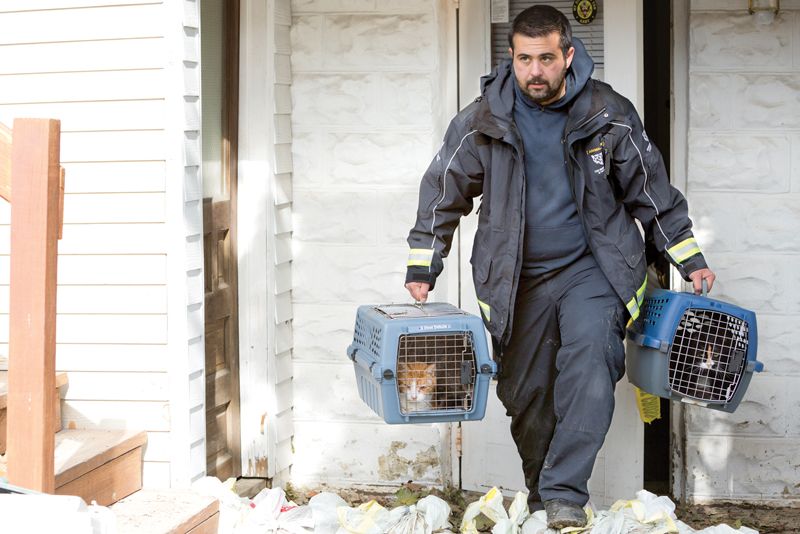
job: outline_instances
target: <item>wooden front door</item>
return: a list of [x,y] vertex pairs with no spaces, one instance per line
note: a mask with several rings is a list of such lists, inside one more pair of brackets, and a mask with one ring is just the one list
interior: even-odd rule
[[206,426],[207,474],[223,480],[241,475],[240,442],[237,256],[236,241],[236,222],[238,99],[238,0],[201,0],[202,125],[203,151],[205,295]]

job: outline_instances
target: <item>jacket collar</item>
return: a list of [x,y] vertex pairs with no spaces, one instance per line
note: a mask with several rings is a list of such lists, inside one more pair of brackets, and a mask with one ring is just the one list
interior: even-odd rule
[[[518,140],[513,120],[514,86],[516,82],[510,60],[503,60],[492,72],[481,79],[482,95],[479,99],[477,111],[474,118],[473,128],[490,137],[516,145]],[[608,122],[608,116],[604,117],[605,101],[592,80],[589,80],[575,98],[569,108],[566,131],[570,135],[591,132]]]

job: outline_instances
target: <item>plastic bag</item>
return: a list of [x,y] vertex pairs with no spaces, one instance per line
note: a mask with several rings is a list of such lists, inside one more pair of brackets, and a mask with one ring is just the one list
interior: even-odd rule
[[556,534],[557,531],[547,528],[547,518],[544,510],[539,510],[530,515],[528,519],[523,524],[521,527],[521,534]]
[[[427,496],[411,506],[402,506],[387,510],[376,502],[371,501],[356,508],[350,508],[343,506],[337,507],[337,514],[340,527],[337,534],[376,534],[380,533],[401,534],[431,534],[449,526],[448,520],[450,513],[450,507],[446,502],[436,496]],[[317,507],[323,511],[330,506]],[[314,532],[331,532],[319,529]],[[325,498],[330,502],[332,498]]]
[[502,519],[496,523],[492,530],[492,534],[516,534],[520,532],[520,527],[530,515],[527,503],[527,496],[521,492],[517,492],[513,501],[508,510],[508,519]]
[[280,488],[263,489],[253,498],[252,503],[253,508],[240,527],[235,530],[235,534],[303,534],[314,532],[314,523],[313,510],[308,506],[298,506],[294,503],[287,500],[284,490]]
[[219,501],[219,521],[218,534],[234,534],[239,527],[243,524],[252,509],[250,499],[239,497],[233,490],[234,479],[228,479],[224,483],[215,477],[206,477],[197,480],[191,486],[193,490],[201,494],[216,497]]
[[635,393],[638,411],[641,419],[644,423],[650,423],[655,420],[661,418],[661,402],[659,397],[643,391],[637,387],[635,387]]
[[641,490],[636,493],[636,499],[629,501],[618,501],[611,507],[611,511],[614,511],[629,507],[632,511],[635,517],[639,522],[649,524],[660,522],[668,523],[672,528],[671,532],[677,532],[677,528],[674,522],[674,517],[675,505],[667,496],[657,496],[645,490]]
[[477,501],[470,504],[465,511],[460,530],[465,534],[477,534],[477,518],[481,513],[495,524],[492,530],[492,534],[516,534],[520,532],[520,528],[529,515],[526,495],[518,491],[507,513],[503,505],[503,494],[495,487],[494,487]]
[[444,529],[449,526],[449,518],[451,511],[450,506],[443,499],[430,495],[419,500],[416,505],[416,509],[423,514],[426,527],[426,534]]
[[336,494],[328,492],[323,492],[316,495],[309,500],[309,507],[311,508],[314,522],[315,534],[335,534],[339,528],[339,524],[337,510],[340,507],[348,507],[346,501]]
[[355,508],[341,507],[337,508],[337,516],[340,527],[338,534],[350,533],[348,534],[381,534],[387,531],[390,523],[390,516],[389,511],[379,504],[374,499]]

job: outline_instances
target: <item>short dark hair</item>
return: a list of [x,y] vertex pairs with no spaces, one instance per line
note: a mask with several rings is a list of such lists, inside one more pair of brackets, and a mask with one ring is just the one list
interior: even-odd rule
[[534,5],[522,11],[514,20],[508,36],[509,45],[513,50],[513,35],[520,34],[533,38],[546,36],[554,32],[558,32],[560,36],[560,46],[565,57],[572,44],[572,31],[570,23],[564,14],[557,9],[549,5]]

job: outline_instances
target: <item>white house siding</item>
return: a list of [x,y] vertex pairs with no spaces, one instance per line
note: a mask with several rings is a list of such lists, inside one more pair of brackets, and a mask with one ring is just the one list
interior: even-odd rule
[[686,494],[697,501],[713,499],[763,499],[787,502],[800,496],[800,389],[796,386],[800,375],[800,273],[800,56],[800,1],[783,0],[781,12],[771,25],[761,26],[747,12],[747,1],[694,0],[691,4],[689,35],[689,93],[688,196],[702,246],[719,277],[714,295],[754,310],[758,313],[759,355],[767,370],[753,379],[744,402],[735,414],[728,415],[697,408],[687,408]]
[[352,365],[344,352],[351,341],[357,305],[409,301],[403,286],[407,248],[405,239],[414,219],[420,177],[441,140],[444,79],[457,65],[444,62],[445,26],[455,4],[449,1],[419,0],[398,2],[387,0],[294,0],[292,4],[293,196],[294,227],[293,248],[295,451],[292,480],[299,484],[385,484],[411,480],[438,484],[451,475],[445,467],[451,450],[442,450],[442,427],[434,425],[390,426],[383,423],[359,400]]
[[[185,94],[176,88],[177,100],[167,93],[185,81],[169,51],[185,44],[165,37],[180,32],[179,21],[191,13],[193,2],[180,3],[138,0],[4,0],[0,5],[0,120],[10,126],[15,117],[54,117],[62,120],[61,158],[66,171],[65,224],[59,247],[57,349],[57,368],[70,374],[63,412],[64,426],[79,428],[132,428],[148,431],[143,483],[149,486],[167,486],[177,477],[169,465],[175,454],[175,415],[170,412],[172,358],[187,355],[187,338],[200,339],[200,382],[202,378],[202,239],[192,252],[185,236],[187,226],[201,237],[199,199],[183,183],[195,178],[189,166],[184,174],[182,135],[173,143],[175,124],[196,121],[196,93],[177,105],[179,117],[168,110]],[[0,201],[0,359],[8,355],[9,206]],[[184,287],[178,314],[169,315],[176,293],[168,287],[177,283]],[[186,243],[187,253],[180,249],[181,268],[170,267],[177,260],[167,252]],[[186,161],[195,161],[191,132],[186,137]],[[188,326],[187,315],[199,317],[200,325]],[[178,210],[169,209],[170,199],[181,198]],[[172,329],[183,331],[184,338],[176,343]],[[195,212],[183,211],[184,192],[188,209],[195,202]],[[184,271],[179,283],[173,273]],[[202,405],[202,386],[197,401]],[[191,45],[191,31],[185,41]]]

